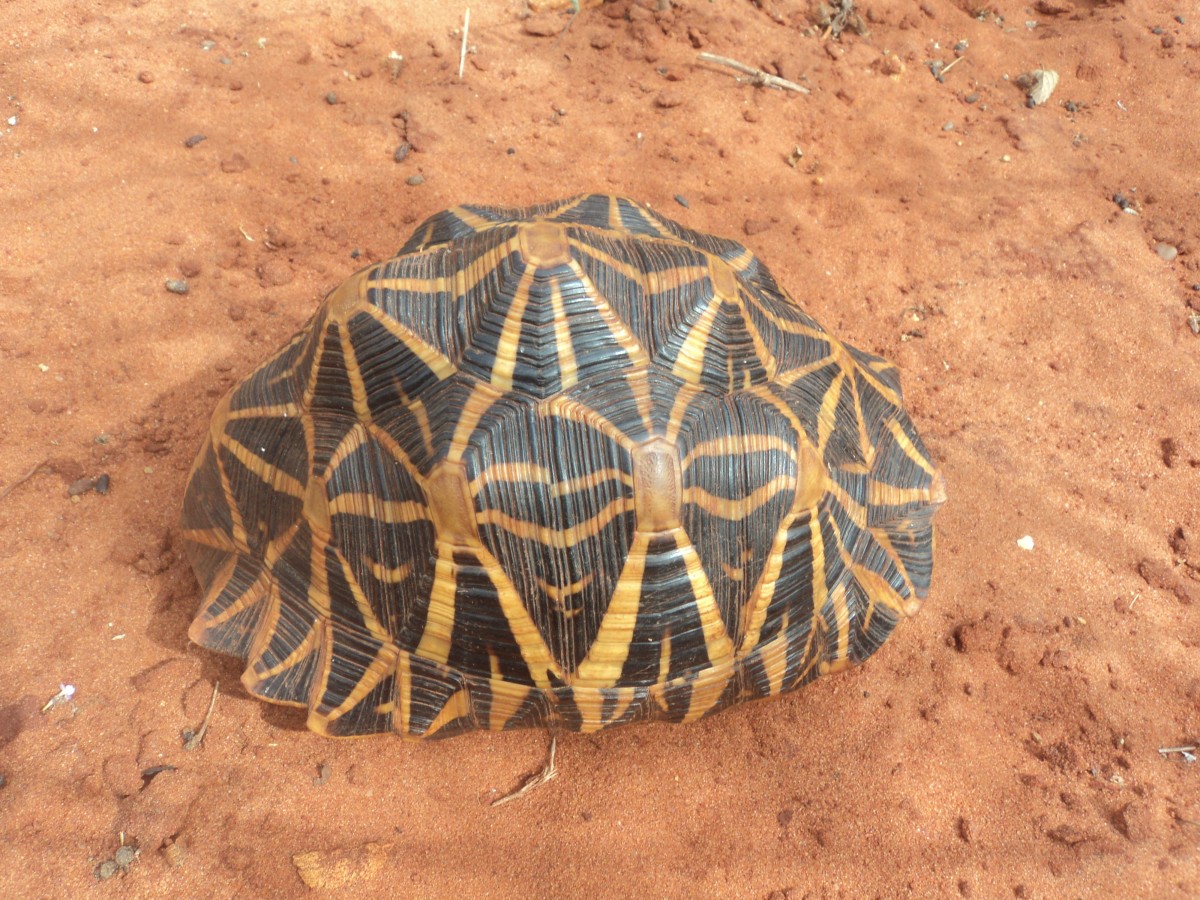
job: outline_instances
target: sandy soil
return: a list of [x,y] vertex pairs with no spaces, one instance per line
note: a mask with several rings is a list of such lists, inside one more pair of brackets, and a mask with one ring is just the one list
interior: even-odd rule
[[[823,37],[807,2],[685,0],[664,12],[622,0],[570,16],[550,11],[526,21],[522,2],[475,3],[464,79],[456,77],[462,4],[210,3],[15,1],[0,7],[0,371],[5,389],[0,415],[0,865],[9,896],[303,895],[302,872],[327,886],[419,896],[1051,896],[1200,894],[1200,765],[1158,751],[1200,739],[1200,337],[1200,130],[1200,12],[1183,1],[862,0],[868,33]],[[302,713],[260,705],[239,688],[237,663],[187,644],[199,590],[178,549],[176,522],[185,475],[217,397],[302,324],[321,295],[353,270],[398,248],[417,219],[462,201],[520,205],[590,190],[629,194],[696,228],[743,239],[825,326],[900,365],[911,412],[948,477],[932,599],[866,666],[776,701],[742,706],[691,727],[652,725],[559,741],[560,778],[506,807],[488,805],[542,765],[545,734],[477,734],[422,746],[387,738],[335,743],[305,732]],[[755,87],[696,59],[701,50],[734,58],[811,87],[810,96]],[[1042,66],[1062,76],[1049,103],[1030,109],[1016,76]],[[201,725],[216,681],[222,691],[202,746],[185,751],[180,732]],[[108,859],[128,863],[101,884],[96,875]],[[187,279],[186,296],[166,290],[167,279]],[[76,693],[44,710],[63,683]]]

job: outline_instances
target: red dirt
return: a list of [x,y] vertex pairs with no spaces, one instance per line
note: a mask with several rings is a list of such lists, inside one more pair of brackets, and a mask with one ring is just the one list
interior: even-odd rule
[[[304,894],[300,872],[367,891],[430,896],[1019,896],[1200,894],[1200,767],[1156,750],[1200,739],[1200,336],[1200,196],[1196,192],[1199,14],[1184,2],[861,0],[870,35],[813,33],[808,3],[684,0],[665,13],[623,0],[583,11],[561,38],[566,13],[545,13],[526,30],[519,1],[474,6],[465,79],[457,80],[459,4],[415,2],[360,12],[355,5],[231,4],[34,2],[4,4],[0,144],[0,367],[5,385],[0,453],[0,861],[8,896],[80,896],[124,840],[141,853],[101,889],[127,897]],[[940,545],[931,600],[867,665],[775,701],[742,706],[692,726],[649,725],[559,740],[560,778],[507,806],[488,806],[543,761],[545,734],[477,734],[420,746],[385,738],[336,743],[305,732],[302,713],[254,702],[239,688],[237,663],[187,644],[199,591],[178,549],[176,522],[185,476],[218,396],[303,323],[322,294],[355,269],[397,249],[416,220],[461,201],[520,205],[591,190],[628,194],[695,228],[743,239],[826,328],[900,364],[911,413],[944,468],[951,498],[937,519]],[[808,96],[755,87],[695,58],[700,49],[765,67],[813,88]],[[1062,75],[1050,103],[1030,110],[1015,77],[1040,66]],[[203,746],[185,752],[179,732],[200,725],[216,681],[223,690]],[[110,492],[67,495],[76,480],[109,474]],[[950,62],[961,39],[966,54],[938,83],[925,61]],[[76,686],[74,698],[41,712],[62,683]],[[164,290],[172,278],[188,279],[186,297]],[[396,78],[386,62],[392,49],[406,57]]]

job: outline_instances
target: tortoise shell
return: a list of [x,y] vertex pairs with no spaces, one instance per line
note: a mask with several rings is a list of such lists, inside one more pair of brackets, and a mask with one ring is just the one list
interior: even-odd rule
[[836,340],[802,310],[740,243],[689,230],[634,201],[594,194],[520,210],[466,205],[428,218],[395,257],[358,272],[328,296],[306,328],[221,401],[191,472],[182,515],[183,536],[205,596],[189,634],[198,644],[248,660],[242,683],[255,697],[308,708],[308,727],[328,736],[394,732],[413,738],[539,725],[587,732],[646,718],[688,722],[743,700],[777,695],[870,656],[926,595],[932,571],[932,515],[944,498],[943,481],[904,410],[895,367]]

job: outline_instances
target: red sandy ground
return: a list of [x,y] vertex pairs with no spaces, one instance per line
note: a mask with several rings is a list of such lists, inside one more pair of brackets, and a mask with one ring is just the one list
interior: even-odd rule
[[[305,894],[294,856],[329,887],[417,896],[678,897],[1195,895],[1200,892],[1200,766],[1157,751],[1200,738],[1200,342],[1188,320],[1200,303],[1199,11],[1182,0],[1011,2],[862,0],[870,34],[821,39],[807,3],[685,0],[663,13],[624,0],[582,12],[562,38],[529,35],[566,26],[566,12],[524,22],[522,2],[474,4],[465,79],[456,78],[462,3],[339,4],[126,2],[16,3],[0,6],[0,373],[4,387],[0,473],[0,863],[5,896],[253,896]],[[304,731],[302,714],[248,699],[235,662],[189,645],[185,632],[200,596],[178,546],[176,518],[186,474],[217,397],[305,322],[321,295],[355,269],[396,250],[416,221],[458,201],[525,204],[585,191],[619,192],[651,204],[689,226],[743,239],[827,328],[900,364],[912,414],[948,477],[934,588],[925,609],[866,665],[776,701],[745,705],[692,726],[649,725],[559,741],[560,778],[508,806],[488,805],[543,763],[544,733],[477,734],[422,746],[385,738],[335,743]],[[696,59],[705,49],[809,84],[810,96],[754,87]],[[1015,77],[1040,66],[1062,75],[1049,104],[1030,110]],[[129,870],[99,884],[94,873],[123,837],[140,851]],[[200,725],[216,681],[222,692],[202,747],[185,752],[179,732]],[[110,474],[110,493],[67,496],[73,481]],[[968,49],[939,84],[925,61],[951,62],[957,41]],[[41,712],[61,683],[77,687],[73,699]],[[187,296],[166,292],[165,279],[185,277]],[[394,79],[385,58],[395,49],[406,61]]]

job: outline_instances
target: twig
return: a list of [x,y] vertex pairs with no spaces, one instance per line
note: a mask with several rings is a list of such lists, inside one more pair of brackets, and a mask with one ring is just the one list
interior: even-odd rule
[[1185,746],[1158,748],[1158,752],[1164,756],[1173,753],[1178,753],[1182,755],[1185,761],[1191,763],[1197,760],[1196,751],[1200,749],[1200,745],[1194,744]]
[[468,46],[468,39],[470,12],[469,4],[465,9],[462,39],[460,53],[460,61],[458,73],[458,77],[461,82],[463,77]]
[[207,713],[199,730],[191,735],[184,734],[185,740],[182,748],[187,751],[191,751],[197,749],[203,740],[208,729],[214,712],[219,690],[219,682],[215,682],[214,687]]
[[534,775],[513,791],[492,801],[491,806],[498,806],[522,798],[536,788],[554,779],[559,774],[555,764],[556,744],[557,739],[555,735],[551,742],[548,761],[541,771]]
[[0,492],[0,500],[4,499],[14,490],[19,486],[34,476],[41,468],[47,460],[43,460],[35,465],[23,475],[7,486]]
[[939,75],[943,77],[951,69],[960,61],[966,57],[964,56],[958,56],[953,61],[946,65],[940,70]]
[[700,53],[699,60],[713,63],[731,68],[750,76],[750,82],[758,86],[773,87],[807,94],[811,93],[809,89],[796,83],[752,67],[731,59],[708,53]]

